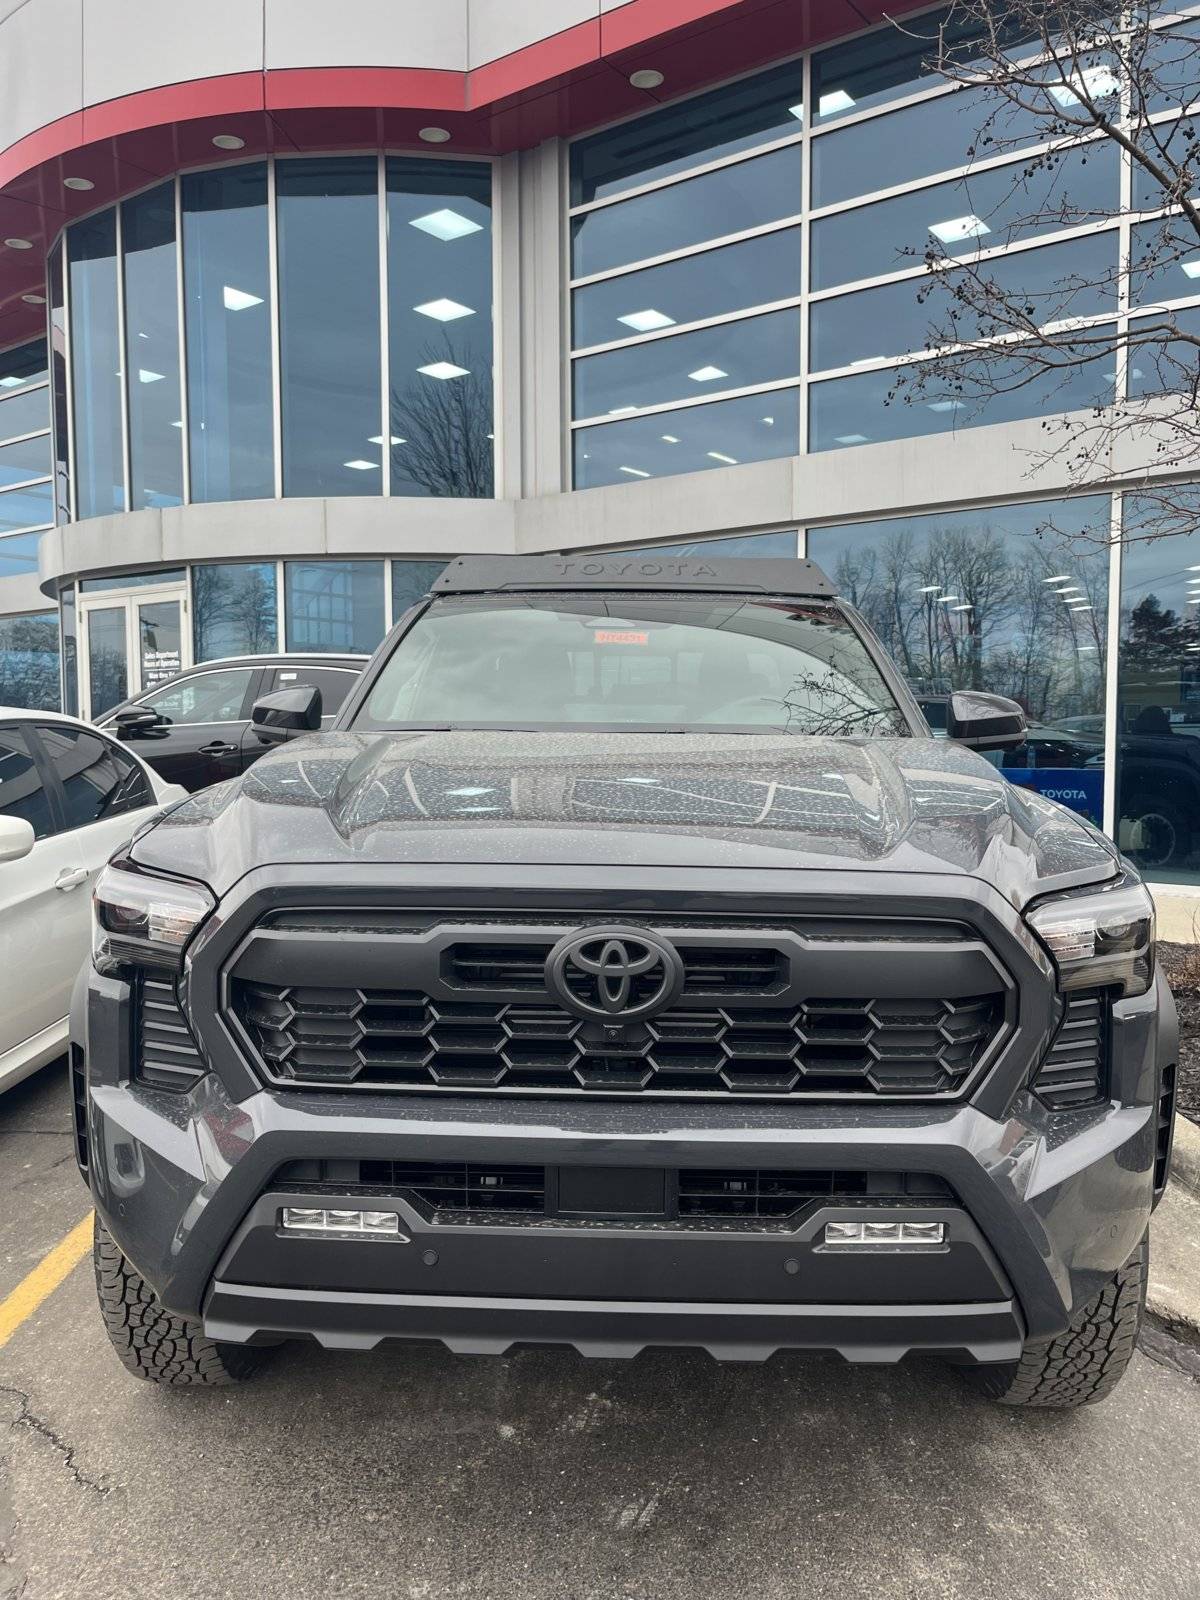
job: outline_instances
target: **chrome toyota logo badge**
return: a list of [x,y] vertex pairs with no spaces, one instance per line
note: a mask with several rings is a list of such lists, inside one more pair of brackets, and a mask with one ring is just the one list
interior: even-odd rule
[[676,950],[664,940],[643,930],[608,925],[567,935],[555,945],[546,960],[545,972],[548,991],[565,1009],[580,1017],[618,1023],[642,1020],[663,1010],[678,997],[684,985],[684,966]]

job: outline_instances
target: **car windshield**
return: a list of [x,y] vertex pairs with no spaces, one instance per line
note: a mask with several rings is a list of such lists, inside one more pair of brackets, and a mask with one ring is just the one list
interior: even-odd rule
[[399,642],[351,725],[359,730],[437,727],[765,732],[828,736],[907,736],[912,731],[885,680],[847,618],[835,606],[805,602],[709,597],[556,595],[438,600]]

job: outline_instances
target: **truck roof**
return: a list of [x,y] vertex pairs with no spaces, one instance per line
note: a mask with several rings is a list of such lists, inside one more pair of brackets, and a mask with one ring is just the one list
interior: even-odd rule
[[649,556],[616,552],[605,555],[462,557],[452,560],[432,586],[432,595],[469,594],[511,591],[607,591],[656,590],[759,594],[828,599],[835,596],[834,586],[821,569],[810,560],[745,558],[713,561],[695,557]]

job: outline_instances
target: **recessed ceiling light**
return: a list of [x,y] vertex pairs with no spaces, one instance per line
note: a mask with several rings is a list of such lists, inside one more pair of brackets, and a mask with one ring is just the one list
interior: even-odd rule
[[359,458],[355,458],[342,463],[347,468],[360,471],[373,470],[378,470],[379,464],[371,461]]
[[1181,268],[1185,275],[1191,279],[1196,279],[1200,278],[1200,258],[1181,262]]
[[1051,86],[1048,93],[1063,109],[1079,102],[1080,96],[1073,84],[1077,85],[1094,99],[1104,99],[1114,97],[1119,91],[1119,80],[1111,68],[1103,63],[1086,68],[1081,74],[1074,75],[1070,83]]
[[224,285],[222,292],[223,303],[226,309],[233,311],[240,311],[263,303],[263,298],[229,285]]
[[13,388],[22,386],[27,380],[10,374],[0,377],[0,388]]
[[231,151],[243,149],[246,142],[244,138],[233,134],[219,134],[212,137],[211,143],[219,149]]
[[845,435],[835,436],[835,442],[845,445],[855,445],[868,442],[868,436],[858,433],[850,433]]
[[928,230],[939,242],[946,244],[960,242],[970,238],[980,237],[991,232],[989,226],[980,218],[972,213],[967,215],[930,224]]
[[639,69],[630,74],[629,81],[632,87],[642,90],[650,90],[660,87],[664,81],[664,73],[656,69]]
[[[401,445],[407,442],[406,438],[398,436],[390,436],[390,443],[393,445]],[[379,435],[370,437],[368,442],[377,445],[383,445],[383,436]]]
[[440,361],[418,367],[417,371],[422,374],[443,381],[467,375],[470,369],[465,369],[447,361]]
[[738,464],[737,459],[718,451],[711,450],[705,453],[711,458],[725,464]]
[[669,434],[665,434],[661,436],[662,441],[671,444],[678,444],[680,441],[680,437]]
[[448,298],[441,298],[429,302],[414,306],[414,310],[418,313],[442,322],[447,322],[475,314],[474,309]]
[[443,208],[414,219],[410,219],[410,225],[443,241],[452,241],[481,230],[482,225],[448,208]]
[[645,479],[651,476],[649,472],[629,466],[623,465],[618,468],[619,471],[634,477]]
[[956,399],[951,399],[928,403],[928,409],[935,413],[949,413],[963,408],[963,402]]
[[26,303],[32,305],[44,305],[46,302],[46,296],[34,293],[25,293],[20,298]]
[[774,416],[764,416],[761,420],[764,425],[773,426],[775,421]]
[[825,116],[852,109],[856,103],[852,96],[843,89],[836,89],[828,93],[821,95],[818,101],[818,115]]
[[689,373],[688,377],[694,382],[705,383],[728,377],[728,372],[714,365],[705,365]]
[[95,186],[94,182],[87,178],[79,176],[69,176],[63,179],[64,186],[75,191],[84,192],[93,190]]
[[424,142],[438,144],[448,142],[451,137],[450,131],[440,126],[428,126],[419,130],[419,138]]
[[139,382],[143,384],[150,384],[164,380],[165,375],[149,369],[139,368],[138,373]]
[[11,249],[24,251],[32,248],[32,241],[22,238],[10,237],[3,240],[5,246]]
[[652,331],[675,325],[676,319],[653,308],[648,308],[617,317],[618,321],[638,332]]

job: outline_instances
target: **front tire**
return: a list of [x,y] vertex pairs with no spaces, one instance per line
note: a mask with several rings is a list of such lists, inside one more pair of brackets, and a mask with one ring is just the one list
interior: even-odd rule
[[1072,1409],[1104,1399],[1122,1377],[1132,1357],[1144,1310],[1149,1263],[1149,1243],[1147,1234],[1125,1266],[1102,1292],[1077,1311],[1068,1330],[1054,1339],[1030,1342],[1018,1362],[964,1369],[969,1381],[989,1399],[1008,1405],[1045,1408]]
[[124,1367],[137,1377],[168,1387],[226,1387],[251,1376],[261,1361],[261,1351],[210,1340],[199,1323],[170,1313],[127,1259],[97,1216],[95,1220],[93,1252],[98,1298],[108,1337]]

